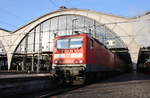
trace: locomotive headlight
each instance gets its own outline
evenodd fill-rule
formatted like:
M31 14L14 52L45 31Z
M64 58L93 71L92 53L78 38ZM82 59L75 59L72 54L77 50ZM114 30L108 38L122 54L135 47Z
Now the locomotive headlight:
M83 63L83 60L79 60L79 63Z
M58 62L58 60L56 60L53 62L57 64Z
M83 63L83 60L75 60L74 63L76 64Z

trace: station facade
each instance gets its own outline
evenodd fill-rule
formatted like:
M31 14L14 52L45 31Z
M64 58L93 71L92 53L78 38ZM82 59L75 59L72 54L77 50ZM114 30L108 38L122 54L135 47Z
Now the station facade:
M73 32L77 31L80 33L87 33L94 37L104 44L106 47L122 56L124 58L129 62L131 61L135 70L136 68L136 64L139 63L140 57L144 57L140 49L146 48L150 46L149 31L150 33L150 13L145 14L134 18L130 18L112 15L88 10L78 9L73 9L63 8L56 11L52 12L40 17L26 25L20 28L13 32L2 29L0 29L0 55L1 53L0 61L0 65L1 65L0 69L19 70L43 71L47 70L47 71L51 69L51 64L53 48L53 40L55 36L71 35L76 34ZM148 56L143 59L148 59Z

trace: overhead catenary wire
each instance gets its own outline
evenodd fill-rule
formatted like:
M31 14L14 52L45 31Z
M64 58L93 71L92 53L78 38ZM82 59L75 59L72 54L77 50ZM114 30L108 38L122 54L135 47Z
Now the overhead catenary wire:
M16 18L17 20L18 22L18 20L26 22L28 21L26 20L22 17L4 8L1 8L0 6L0 10L4 11L6 13L11 16ZM10 26L15 27L15 29L19 27L10 23L5 22L1 20L0 19L0 24L10 25Z
M59 7L53 0L49 0L50 3L57 8Z
M24 20L24 18L12 12L0 7L0 10L4 10L3 11L11 16L15 17L18 21L18 18L21 22L22 21L26 22L26 20Z
M5 22L0 20L0 24L10 25L11 26L16 28L18 27L10 23Z

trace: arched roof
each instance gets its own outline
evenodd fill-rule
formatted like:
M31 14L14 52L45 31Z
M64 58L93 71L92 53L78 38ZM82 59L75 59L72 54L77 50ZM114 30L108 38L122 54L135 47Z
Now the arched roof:
M35 20L34 20L28 24L20 28L13 32L12 33L16 35L19 35L20 34L19 38L15 39L17 40L22 39L25 34L26 33L28 32L37 25L43 21L51 17L54 17L59 15L72 14L84 16L95 20L103 24L111 23L116 22L128 21L131 19L124 17L116 16L108 14L100 13L88 10L74 9L63 9L65 10L60 10L50 13L47 14L38 18ZM127 32L125 27L125 29L123 28L124 26L119 25L121 24L113 24L111 25L106 25L106 26L115 32L118 32L118 34L116 35L121 36L126 36L130 35L128 33L128 30ZM128 27L130 30L130 26L125 26ZM19 43L17 42L19 41L15 41L16 42L15 44ZM125 23L124 25L126 25ZM22 34L23 36L21 36ZM127 42L126 44L128 44Z
M131 19L131 18L120 16L115 15L111 14L107 14L105 13L99 12L88 10L79 9L75 8L68 8L70 9L66 8L68 9L60 9L56 11L45 14L46 15L41 16L27 24L12 32L14 33L23 28L27 26L28 25L32 24L33 22L38 21L38 20L50 15L51 14L60 13L58 12L66 11L70 11L74 10L78 11L76 10L81 11L89 11L90 12L99 14L104 15L115 17L126 19Z

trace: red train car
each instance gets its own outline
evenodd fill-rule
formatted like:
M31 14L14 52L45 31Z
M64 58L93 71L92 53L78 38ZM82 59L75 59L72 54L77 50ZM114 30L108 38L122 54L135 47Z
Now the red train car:
M96 74L99 73L111 71L118 71L122 72L125 71L125 67L126 67L125 63L121 60L114 54L109 50L101 43L97 40L90 36L84 33L82 34L73 35L63 36L59 36L54 39L53 59L52 70L55 74L63 80L63 82L72 83L75 81L80 81L80 80L84 81L90 79L89 77L95 77Z

